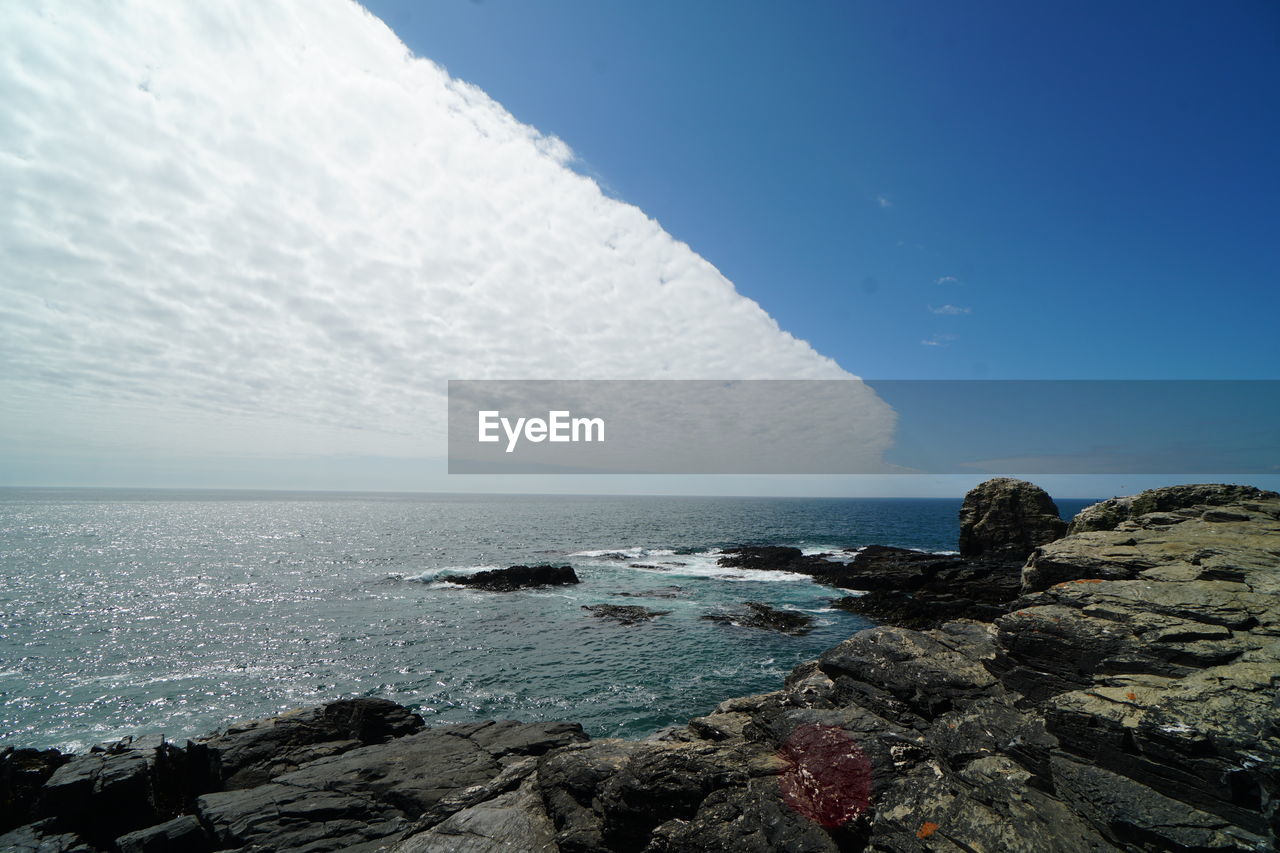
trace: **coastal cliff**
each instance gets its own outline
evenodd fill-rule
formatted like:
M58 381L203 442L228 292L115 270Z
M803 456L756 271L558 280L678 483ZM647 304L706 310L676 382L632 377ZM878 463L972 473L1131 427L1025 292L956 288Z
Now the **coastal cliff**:
M965 499L964 556L950 557L892 549L864 549L845 563L806 561L797 554L750 552L730 557L753 567L806 570L832 585L871 590L846 602L888 624L862 631L793 671L777 692L726 700L707 715L643 741L589 740L577 724L492 722L424 728L421 718L385 699L356 699L253 722L180 746L157 738L118 742L78 756L10 749L0 761L0 850L160 852L175 851L647 851L895 851L1272 850L1280 827L1280 494L1236 486L1177 486L1104 502L1081 512L1067 532L1030 485L1006 480L985 484Z

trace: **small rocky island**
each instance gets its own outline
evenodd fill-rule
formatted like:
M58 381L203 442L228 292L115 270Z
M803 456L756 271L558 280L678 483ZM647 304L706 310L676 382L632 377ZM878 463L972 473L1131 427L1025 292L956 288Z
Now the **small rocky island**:
M1170 486L1084 509L1065 530L1049 497L1029 483L999 478L974 489L964 503L959 557L872 546L839 560L806 557L794 549L743 549L725 556L732 566L805 572L835 587L866 592L841 598L842 605L880 621L798 668L772 693L726 700L707 715L643 741L589 740L577 724L493 722L427 728L410 710L379 698L350 700L244 724L182 745L154 738L121 741L78 756L26 749L0 753L0 850L141 853L204 851L528 851L677 853L795 851L1273 851L1280 808L1280 494L1235 485Z

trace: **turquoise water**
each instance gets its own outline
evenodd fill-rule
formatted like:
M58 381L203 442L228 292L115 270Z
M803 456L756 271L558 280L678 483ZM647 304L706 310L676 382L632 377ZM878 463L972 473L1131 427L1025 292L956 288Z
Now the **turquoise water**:
M715 565L716 549L733 544L792 544L815 552L878 543L942 551L954 548L959 500L496 496L0 489L0 744L77 749L127 734L162 732L174 739L204 733L236 720L351 696L383 696L415 707L430 723L493 718L578 720L594 735L635 737L706 712L723 698L776 689L789 670L868 624L827 606L835 591L800 576L722 569ZM583 581L579 586L510 593L473 592L441 580L450 574L519 563L571 563ZM702 620L701 614L752 600L808 612L819 622L810 636L793 637ZM605 601L672 611L652 622L628 627L592 616L580 607ZM1061 501L1067 517L1087 501Z

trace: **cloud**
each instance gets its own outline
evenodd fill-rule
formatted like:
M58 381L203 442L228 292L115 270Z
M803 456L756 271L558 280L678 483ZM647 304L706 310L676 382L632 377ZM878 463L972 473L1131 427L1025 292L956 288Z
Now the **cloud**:
M876 200L880 208L888 208L894 206L891 200L886 194L879 194L876 196Z
M946 275L937 279L935 283L939 285L952 284L961 284L961 280L954 276Z
M125 2L108 7L88 1L15 4L0 24L11 58L0 65L5 114L0 127L0 392L0 433L11 447L78 448L105 454L120 446L232 453L263 450L421 454L441 451L447 378L851 378L839 365L786 332L706 261L635 207L607 197L595 181L574 171L569 145L519 122L483 92L411 53L383 23L349 0L231 1L215 4Z
M947 304L937 307L930 305L929 309L932 313L940 315L960 315L972 313L972 308L968 307L963 307L950 304Z
M936 334L928 338L920 341L921 345L933 347L944 347L948 346L959 338L953 334Z

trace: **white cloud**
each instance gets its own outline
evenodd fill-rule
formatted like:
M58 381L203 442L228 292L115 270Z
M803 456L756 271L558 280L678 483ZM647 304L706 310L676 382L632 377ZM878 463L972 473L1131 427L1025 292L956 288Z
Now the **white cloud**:
M954 276L947 275L941 277L936 280L936 284L942 285L951 284L961 284L961 280Z
M0 19L7 56L0 66L0 364L1 434L12 442L77 443L84 448L197 446L228 454L271 447L322 452L439 453L447 378L849 378L840 366L787 333L707 262L634 207L606 197L594 181L569 169L574 154L564 142L518 122L485 93L410 53L388 28L350 0L228 0L219 3L59 2L13 4Z
M876 201L881 208L888 208L894 206L891 200L886 194L878 194L876 197Z
M947 304L937 307L930 305L929 309L932 313L940 315L960 315L972 313L972 308L968 307L963 307L950 304Z
M933 347L947 347L959 338L953 334L936 334L928 338L920 341L921 345Z

